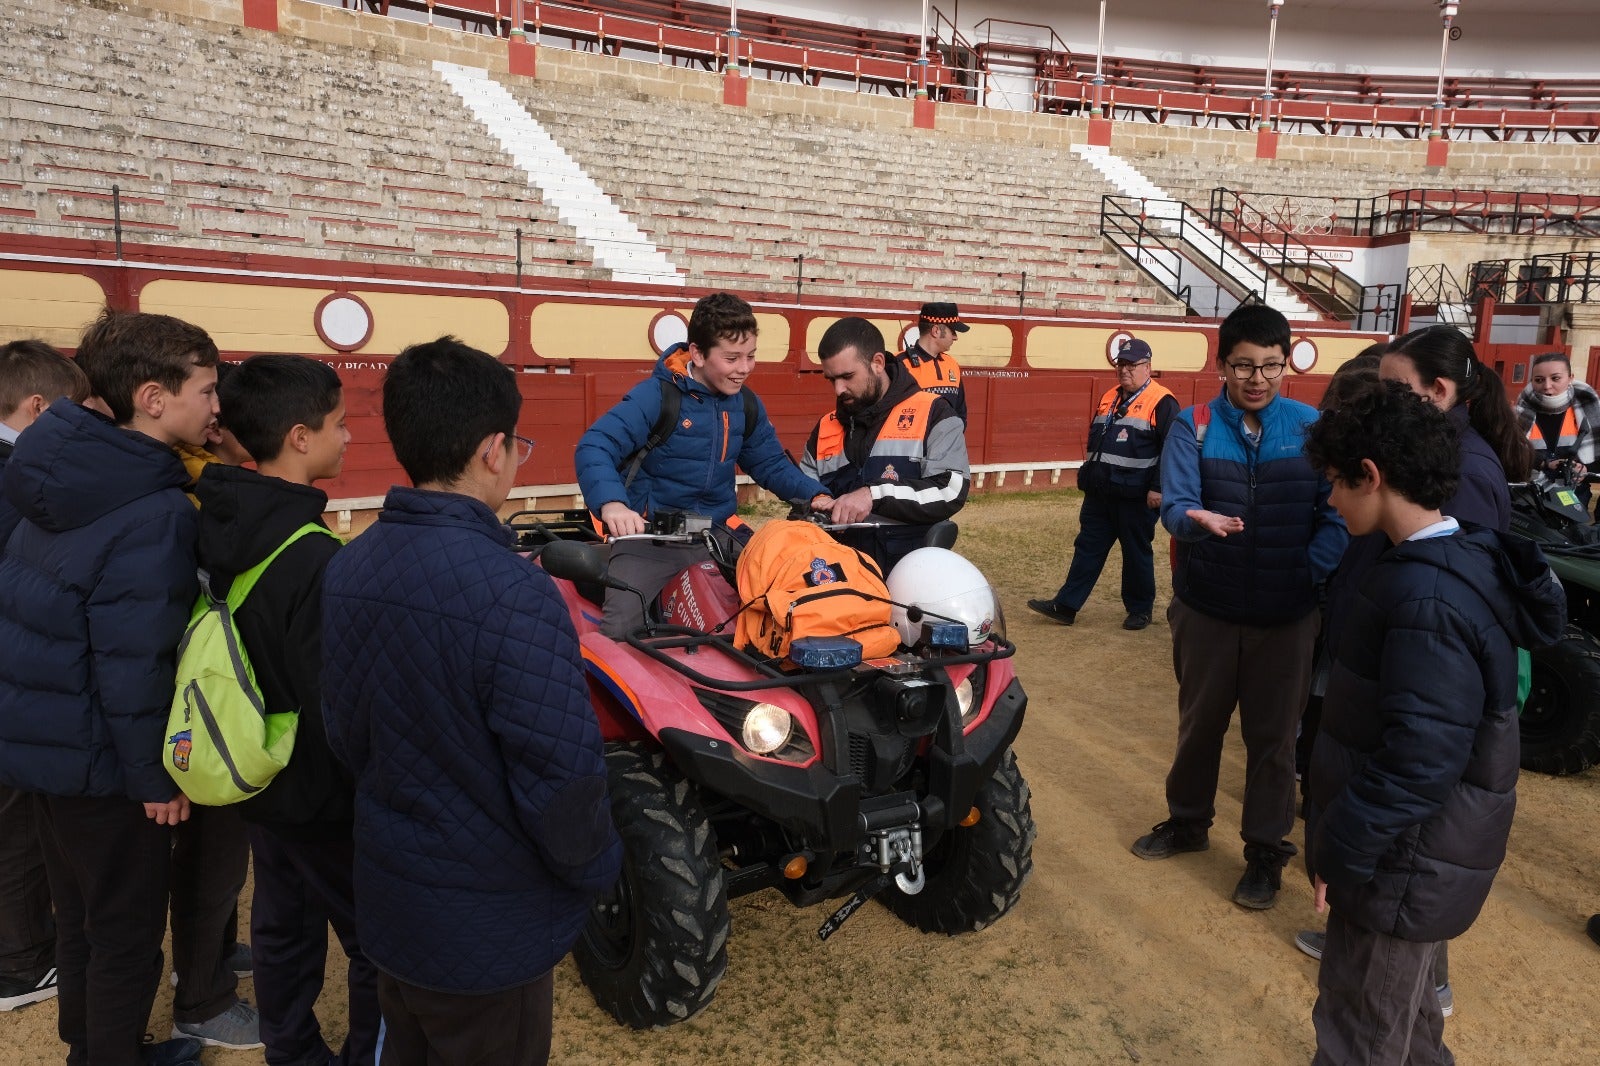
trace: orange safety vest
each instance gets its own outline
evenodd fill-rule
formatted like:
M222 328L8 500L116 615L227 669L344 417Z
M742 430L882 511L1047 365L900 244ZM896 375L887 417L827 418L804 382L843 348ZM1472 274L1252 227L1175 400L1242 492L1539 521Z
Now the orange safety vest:
M909 372L919 388L938 394L947 395L959 393L961 385L961 368L949 355L938 357L912 354L909 348L907 353L903 353L900 361L902 368Z
M1577 421L1573 407L1569 405L1565 410L1558 440L1553 447L1545 440L1536 417L1528 432L1527 437L1535 452L1553 452L1555 448L1576 448L1578 436Z
M818 479L835 497L866 484L907 476L920 477L925 459L925 440L931 421L931 410L938 397L931 392L919 391L909 396L886 417L873 442L864 468L852 468L844 452L846 440L844 427L833 410L819 419L816 449Z

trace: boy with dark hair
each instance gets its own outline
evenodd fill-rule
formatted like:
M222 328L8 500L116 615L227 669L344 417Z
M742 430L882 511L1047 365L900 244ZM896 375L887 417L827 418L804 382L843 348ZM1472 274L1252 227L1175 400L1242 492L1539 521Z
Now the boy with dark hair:
M84 333L77 363L115 418L57 399L20 438L4 474L4 494L22 515L0 558L0 783L34 793L58 929L59 1027L72 1066L187 1061L199 1052L197 1040L172 1041L141 1053L141 1043L160 977L172 826L188 817L188 804L158 761L174 685L175 651L195 598L196 511L181 492L187 476L172 446L200 442L217 411L214 392L217 349L203 330L167 316L108 311Z
M270 1066L321 1066L331 1060L350 1066L372 1066L379 1024L375 971L362 953L356 930L353 886L353 785L328 747L321 711L321 601L324 570L341 543L330 534L314 533L296 538L273 559L233 617L269 713L298 713L299 724L290 761L262 791L238 804L256 863L250 925L259 1030ZM263 354L238 365L222 384L220 402L228 426L241 448L255 458L256 470L213 463L203 471L196 489L201 505L199 560L220 597L238 575L258 566L307 524L321 528L328 497L314 483L339 476L348 439L340 379L331 367L313 358ZM330 923L348 956L349 1033L336 1059L324 1039L313 1007L323 987Z
M0 1011L8 1011L56 996L57 988L54 958L55 932L44 862L29 794L0 784ZM59 396L81 403L89 394L87 379L72 361L41 340L19 340L0 347L0 477L20 435ZM0 495L0 553L21 515Z
M700 299L690 319L687 345L675 345L662 354L651 377L637 385L583 433L575 452L576 472L586 502L611 537L633 536L648 530L647 517L674 510L700 515L738 535L749 535L737 514L736 465L783 501L805 500L821 510L831 506L832 498L820 483L800 471L784 450L762 403L744 384L756 367L757 321L749 304L731 293L721 292ZM652 544L629 541L613 545L609 560L610 576L639 590L647 605L680 570L710 558L704 544ZM603 632L619 639L644 621L644 605L634 592L613 590L605 596ZM678 400L678 418L663 420L663 403Z
M1296 728L1311 676L1319 587L1332 573L1349 538L1328 500L1329 487L1304 457L1304 432L1317 416L1313 407L1278 395L1292 345L1289 324L1282 314L1264 305L1242 305L1219 328L1217 365L1224 387L1214 400L1183 411L1170 427L1161 457L1162 521L1176 542L1172 600L1168 610L1179 695L1178 746L1165 784L1169 817L1135 842L1132 851L1143 859L1157 860L1209 848L1223 743L1236 706L1247 756L1241 829L1246 867L1231 897L1241 907L1260 910L1274 906L1284 866L1297 850L1289 838L1295 811L1294 750Z
M355 775L357 921L362 948L377 970L386 1066L447 1062L545 1063L551 1039L552 971L588 920L590 899L616 882L622 849L611 820L601 742L567 609L544 571L510 550L514 539L496 517L533 445L514 434L522 401L512 370L449 337L402 351L385 377L384 423L396 455L416 488L392 487L376 524L331 560L325 575L323 693L330 746Z
M1332 500L1354 536L1381 531L1392 545L1361 580L1346 608L1349 618L1330 641L1331 671L1315 748L1306 826L1306 859L1318 913L1331 906L1313 1016L1317 1037L1316 1063L1379 1062L1451 1063L1453 1057L1443 1043L1443 1016L1433 980L1433 960L1442 943L1465 932L1477 918L1506 852L1519 767L1516 646L1542 646L1559 639L1565 624L1565 595L1534 543L1444 516L1439 509L1454 491L1460 467L1455 431L1444 414L1402 386L1374 382L1319 418L1306 444L1310 462L1333 481Z

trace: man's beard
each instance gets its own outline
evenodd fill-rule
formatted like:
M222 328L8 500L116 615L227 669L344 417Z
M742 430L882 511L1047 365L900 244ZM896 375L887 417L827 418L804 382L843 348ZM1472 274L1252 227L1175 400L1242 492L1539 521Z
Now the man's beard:
M854 416L865 412L877 404L883 397L885 389L879 386L867 395L857 398L846 398L841 400L841 406L846 414Z

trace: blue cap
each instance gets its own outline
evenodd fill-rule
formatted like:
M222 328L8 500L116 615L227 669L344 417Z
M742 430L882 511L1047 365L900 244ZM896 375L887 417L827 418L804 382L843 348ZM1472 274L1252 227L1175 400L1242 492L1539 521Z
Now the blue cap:
M1125 338L1120 344L1114 360L1118 363L1134 364L1152 361L1152 351L1147 342L1134 338Z

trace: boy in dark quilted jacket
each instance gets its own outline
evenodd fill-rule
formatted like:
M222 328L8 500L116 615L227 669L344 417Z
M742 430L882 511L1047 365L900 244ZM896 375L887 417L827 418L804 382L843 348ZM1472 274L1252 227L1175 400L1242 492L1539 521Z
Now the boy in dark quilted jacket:
M78 344L77 362L110 417L64 399L56 400L19 438L4 475L3 493L21 516L0 557L0 783L32 793L57 921L58 1025L70 1066L116 1066L193 1060L201 1048L197 1040L170 1041L153 1050L141 1046L161 974L173 825L188 818L188 802L159 763L175 672L175 652L198 590L195 574L196 511L181 490L188 478L173 446L202 443L215 414L216 347L205 331L173 317L105 311Z
M515 539L497 516L533 443L515 435L522 402L515 373L486 354L444 337L403 351L388 370L383 389L383 420L396 455L415 487L392 487L376 524L330 560L324 576L322 692L329 744L355 776L355 891L359 940L378 975L385 1066L448 1062L543 1064L551 1039L552 970L584 928L593 896L614 885L622 852L611 818L600 733L588 699L577 639L564 603L544 571L511 550Z
M265 571L233 617L269 713L297 713L300 720L288 765L261 791L231 808L245 823L255 871L250 923L259 1032L271 1066L373 1066L380 1027L375 971L360 949L354 903L353 782L328 748L321 712L321 604L324 570L341 543L327 532L313 532L290 543ZM200 504L199 560L220 596L240 573L256 567L306 525L321 526L328 498L314 483L339 476L348 439L341 380L328 364L301 356L261 354L235 367L218 388L221 405L234 439L256 462L256 470L218 463L207 465L194 488ZM348 957L349 1029L338 1057L328 1048L314 1008L323 986L330 924Z
M1347 621L1329 641L1331 666L1320 731L1315 743L1306 824L1306 860L1319 913L1331 905L1313 1018L1317 1039L1316 1063L1453 1063L1443 1040L1443 1016L1432 978L1434 958L1442 943L1467 931L1481 910L1506 850L1518 779L1517 649L1557 640L1565 624L1565 596L1535 544L1441 515L1440 507L1454 492L1460 468L1455 431L1443 413L1402 386L1371 382L1317 421L1309 436L1307 455L1333 483L1332 500L1355 537L1381 530L1391 545L1349 595Z

